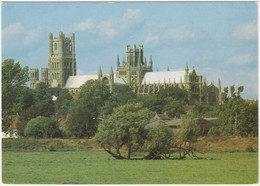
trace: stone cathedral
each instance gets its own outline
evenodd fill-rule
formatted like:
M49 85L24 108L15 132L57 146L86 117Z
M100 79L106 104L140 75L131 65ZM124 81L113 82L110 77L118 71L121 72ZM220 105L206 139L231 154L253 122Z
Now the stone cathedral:
M39 80L39 70L34 68L30 70L30 86L32 89L36 88L37 84L41 82L46 83L49 87L51 95L58 95L61 88L67 88L72 95L77 95L80 90L80 86L90 79L97 79L101 80L110 87L111 92L115 86L129 86L132 90L132 91L138 95L145 95L157 93L160 90L169 87L178 87L187 90L190 94L191 98L195 99L200 103L213 103L220 102L221 98L221 86L219 79L217 88L214 83L208 84L206 78L203 79L202 75L197 75L194 67L190 70L187 63L184 70L174 71L167 68L167 70L159 72L157 68L153 72L153 62L151 55L148 62L144 56L143 45L139 45L139 47L127 45L126 48L126 58L123 57L121 63L118 55L116 63L117 67L115 75L112 66L111 67L109 74L103 74L100 66L97 75L86 75L76 76L76 69L75 44L75 35L72 33L70 38L65 36L61 31L58 38L54 37L52 33L49 34L49 45L48 68L41 68L41 80Z

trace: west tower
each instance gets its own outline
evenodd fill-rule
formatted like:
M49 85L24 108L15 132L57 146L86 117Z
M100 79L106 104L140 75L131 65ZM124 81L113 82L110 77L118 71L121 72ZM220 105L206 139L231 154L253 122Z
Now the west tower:
M65 35L61 32L60 31L59 36L60 37L54 37L53 39L53 34L49 32L49 45L48 66L48 83L49 87L63 87L65 84L69 76L75 76L76 74L76 67L75 46L75 35L73 32L70 37L65 37Z

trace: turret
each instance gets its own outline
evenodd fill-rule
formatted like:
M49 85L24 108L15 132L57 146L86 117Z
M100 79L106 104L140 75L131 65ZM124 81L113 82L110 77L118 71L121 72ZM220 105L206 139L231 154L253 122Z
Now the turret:
M76 76L77 72L76 71L76 63L75 48L75 34L73 33L71 33L71 47L72 61L72 76Z
M49 56L52 56L53 54L53 34L51 33L49 33Z
M189 69L187 64L186 63L185 72L184 79L184 83L188 83L189 81Z
M152 56L150 56L150 60L149 62L151 69L153 65Z
M112 66L111 66L109 75L109 79L110 91L111 93L113 90L114 78L114 74Z
M170 71L170 69L168 65L167 67L167 71Z
M118 57L117 55L117 67L120 67L119 55Z
M101 79L103 75L102 72L101 66L99 66L98 77L99 81Z
M142 79L141 74L142 73L141 68L142 70L141 61L141 55L139 55L138 60L138 67L137 76L137 80L138 84L140 84Z
M158 67L156 65L156 72L158 72Z
M144 65L145 66L147 66L147 63L146 58L145 56Z
M31 89L35 89L36 87L37 82L39 79L39 70L37 68L34 68L30 69L30 87Z

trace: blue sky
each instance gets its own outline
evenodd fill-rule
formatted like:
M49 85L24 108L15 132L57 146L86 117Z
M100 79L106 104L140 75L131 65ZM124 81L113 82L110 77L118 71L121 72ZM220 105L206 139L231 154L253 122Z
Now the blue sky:
M191 69L193 65L198 74L206 76L209 82L221 80L222 87L233 85L237 86L244 85L245 89L242 95L252 99L258 96L258 53L257 6L255 2L175 2L139 3L135 2L127 3L120 2L114 3L42 3L15 3L7 2L2 4L2 59L13 58L24 66L32 68L40 68L47 67L48 57L48 33L52 32L55 38L61 30L68 38L71 33L75 33L76 41L76 47L77 71L78 75L89 74L96 74L100 64L104 73L108 73L111 65L116 71L116 57L120 56L120 62L125 55L125 48L127 44L134 45L144 44L144 56L148 58L152 55L154 67L158 67L159 71L165 71L168 65L172 71L184 69L186 62Z

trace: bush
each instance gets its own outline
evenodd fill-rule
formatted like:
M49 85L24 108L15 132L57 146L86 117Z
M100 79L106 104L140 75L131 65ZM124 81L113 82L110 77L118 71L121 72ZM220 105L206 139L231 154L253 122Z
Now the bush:
M214 126L213 128L212 126L208 132L208 136L219 136L220 134L217 127Z
M247 152L255 152L255 151L252 146L248 146L245 150Z
M44 138L48 138L59 137L61 133L60 132L57 122L50 118L39 116L38 117L30 120L26 125L24 132L25 137Z
M161 124L157 126L150 129L147 136L147 139L144 146L145 150L149 151L149 155L145 158L150 159L160 159L164 158L163 155L168 153L173 143L173 138L174 136L172 131L167 124L166 124L162 122Z

